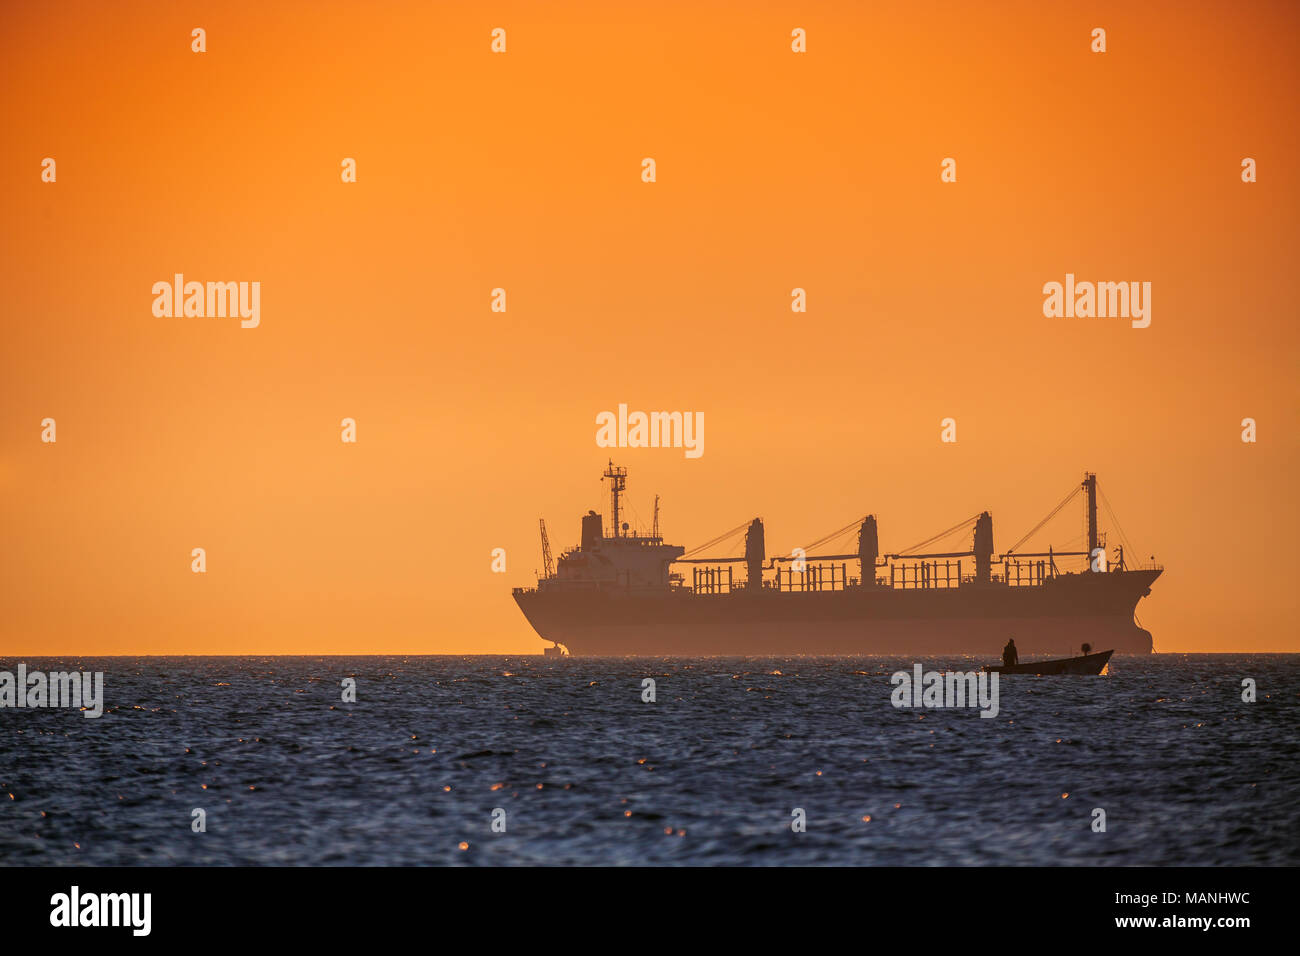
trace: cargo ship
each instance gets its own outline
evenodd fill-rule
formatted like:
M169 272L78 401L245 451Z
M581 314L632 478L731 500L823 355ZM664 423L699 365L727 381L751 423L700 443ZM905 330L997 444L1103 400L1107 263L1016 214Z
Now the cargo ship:
M869 515L787 556L767 557L761 517L691 550L665 543L659 532L657 497L650 533L636 532L623 520L627 470L610 462L601 479L610 482L612 528L606 532L601 514L593 510L581 518L581 541L553 562L544 520L540 521L543 564L535 587L513 589L514 600L551 654L607 656L963 655L996 656L1011 637L1023 655L1075 653L1084 642L1122 654L1153 653L1153 636L1136 621L1136 606L1163 571L1159 565L1130 566L1121 543L1108 550L1097 521L1098 483L1090 472L1051 513L1010 550L995 553L992 515L985 511L901 552L881 553L876 515ZM1080 494L1084 500L1087 550L1021 552L1016 550ZM697 556L744 532L743 554L732 557ZM920 550L970 529L968 550L929 552ZM849 536L856 530L856 549L842 553L813 553Z

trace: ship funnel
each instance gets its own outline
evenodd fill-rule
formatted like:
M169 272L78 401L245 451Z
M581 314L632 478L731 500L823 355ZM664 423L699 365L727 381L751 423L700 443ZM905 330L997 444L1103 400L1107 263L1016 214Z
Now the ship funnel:
M762 586L762 570L765 559L765 551L764 530L761 518L755 518L750 524L746 537L745 557L747 568L747 577L746 588L750 590L759 590Z
M986 584L991 582L991 565L994 548L992 518L990 512L982 512L975 523L974 537L972 549L974 553L976 568L975 578L977 582Z
M600 547L603 534L602 523L602 516L593 510L582 517L582 530L581 545L583 550Z
M874 515L869 515L863 521L860 528L858 543L861 582L863 586L870 587L875 585L875 568L879 553L877 523Z

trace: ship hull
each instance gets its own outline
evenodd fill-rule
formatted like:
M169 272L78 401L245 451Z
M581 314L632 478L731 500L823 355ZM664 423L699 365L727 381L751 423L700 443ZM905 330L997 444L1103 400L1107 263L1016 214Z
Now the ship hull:
M946 589L851 588L839 591L791 592L768 589L721 594L697 594L682 590L653 592L545 589L516 591L515 600L540 637L565 646L571 654L600 656L997 655L1011 636L1022 655L1076 653L1082 643L1114 649L1118 654L1145 654L1153 651L1152 636L1133 621L1136 606L1160 570L1065 575L1033 587L1010 587L997 583Z

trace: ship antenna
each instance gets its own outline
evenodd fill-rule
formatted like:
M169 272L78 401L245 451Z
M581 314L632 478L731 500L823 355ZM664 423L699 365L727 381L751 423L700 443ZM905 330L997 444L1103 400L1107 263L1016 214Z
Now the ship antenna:
M654 499L652 534L652 538L657 540L660 536L659 523L659 504L660 498L657 494Z
M611 478L612 512L612 517L614 537L620 536L620 504L621 495L626 487L626 479L627 471L625 467L618 467L614 466L611 459L608 463L607 469L602 478Z

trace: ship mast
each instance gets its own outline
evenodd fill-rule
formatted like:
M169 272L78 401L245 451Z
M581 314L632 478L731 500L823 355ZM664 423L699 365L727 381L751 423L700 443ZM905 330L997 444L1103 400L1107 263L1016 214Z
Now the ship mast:
M1097 481L1095 473L1086 473L1082 486L1087 493L1087 504L1088 555L1090 560L1099 546L1099 540L1097 516Z
M621 494L625 491L627 471L625 467L614 467L611 459L608 463L607 471L602 476L611 480L612 512L612 517L614 537L619 537L621 533L620 514Z

